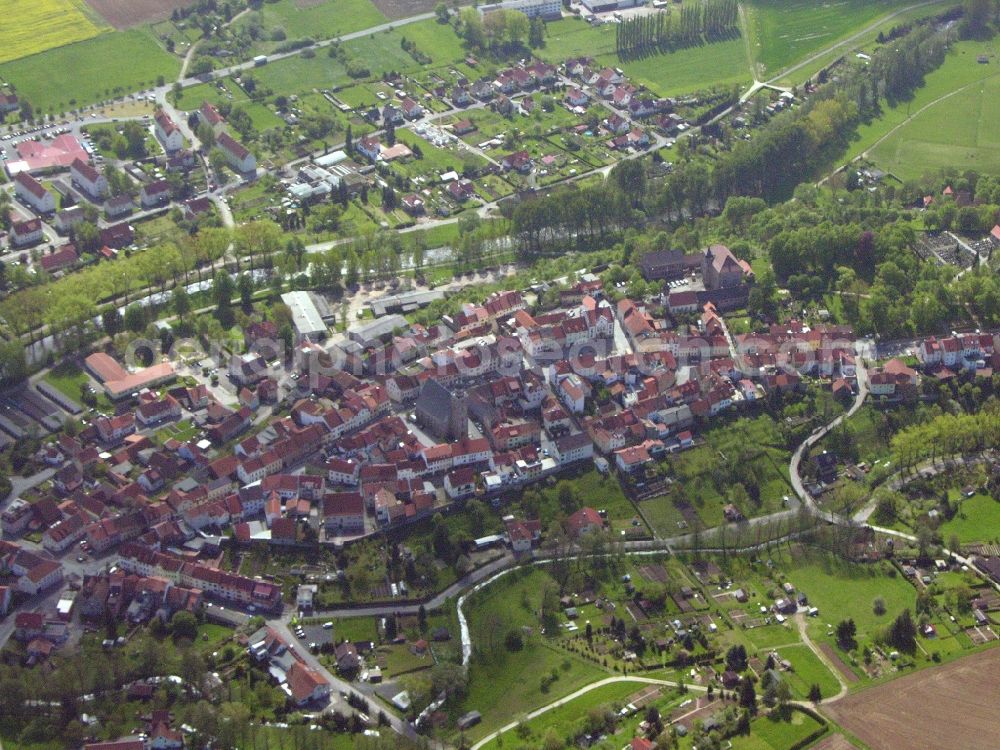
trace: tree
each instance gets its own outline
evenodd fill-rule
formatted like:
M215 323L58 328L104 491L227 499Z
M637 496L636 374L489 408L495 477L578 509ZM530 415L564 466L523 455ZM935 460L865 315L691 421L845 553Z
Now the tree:
M418 627L421 632L426 631L427 627L427 613L426 609L422 603L418 609Z
M202 121L198 126L196 133L199 142L201 143L203 152L209 152L215 147L215 133L211 125L207 121Z
M904 653L911 654L915 652L916 648L916 626L913 620L909 609L904 609L892 624L886 636L886 641L900 651Z
M171 627L173 635L175 639L185 639L193 641L197 636L197 632L198 628L197 621L193 614L184 610L175 613L171 619Z
M183 286L178 286L174 288L172 295L172 300L175 312L180 320L184 322L186 316L190 313L192 306L190 297L186 290Z
M124 325L126 329L135 333L139 333L145 328L147 319L146 310L139 303L134 303L125 308Z
M836 637L838 644L843 650L851 650L857 645L855 640L856 632L856 626L853 620L849 618L839 622L836 628Z
M252 304L254 292L254 285L252 277L247 273L243 273L238 277L237 286L241 304L244 309L249 310Z
M820 686L816 683L814 683L810 686L808 694L808 698L811 702L816 703L821 702L822 696Z
M876 597L873 601L872 609L874 614L878 616L883 616L886 612L886 605L884 599L881 597Z
M740 681L739 690L739 704L753 715L757 714L756 693L751 679L744 679Z
M540 17L536 16L529 21L528 44L533 50L544 46L545 25L543 21Z
M507 634L505 638L505 646L509 652L517 652L523 650L524 642L521 633L516 629L511 629Z
M102 313L102 328L107 335L112 337L123 330L123 319L117 308L109 308Z
M450 17L450 13L447 4L443 2L438 2L434 9L437 21L442 24L448 24Z
M726 663L728 668L735 672L743 672L747 667L747 654L745 646L740 644L730 647L726 654Z

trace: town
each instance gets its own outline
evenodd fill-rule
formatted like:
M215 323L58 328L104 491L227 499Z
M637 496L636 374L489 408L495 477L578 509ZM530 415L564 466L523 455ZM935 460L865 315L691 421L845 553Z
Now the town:
M161 750L216 747L345 748L803 748L988 747L996 718L965 693L988 693L1000 641L1000 305L1000 185L990 139L934 126L946 99L981 108L1000 52L996 3L731 0L504 1L480 6L387 0L147 1L128 8L100 0L45 0L10 12L29 33L0 34L0 338L0 742L40 750Z

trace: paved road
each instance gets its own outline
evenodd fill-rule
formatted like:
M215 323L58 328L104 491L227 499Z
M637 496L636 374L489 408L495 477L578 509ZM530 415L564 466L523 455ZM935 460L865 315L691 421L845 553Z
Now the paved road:
M342 696L353 695L368 701L374 709L383 710L382 704L374 696L374 692L369 685L362 683L354 684L344 680L331 673L306 647L304 649L283 620L272 620L267 623L279 633L288 644L300 644L296 652L308 666L315 670L329 682L337 692L332 694L329 709L338 708L348 715L354 711ZM416 741L419 737L411 724L388 710L384 710L391 728L396 732ZM376 711L371 717L375 721L378 715Z

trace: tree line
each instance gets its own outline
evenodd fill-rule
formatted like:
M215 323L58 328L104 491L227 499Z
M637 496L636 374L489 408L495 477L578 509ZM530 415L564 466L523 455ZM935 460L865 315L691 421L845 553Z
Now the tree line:
M615 50L620 60L635 59L676 49L700 44L704 42L733 36L738 33L738 6L736 0L706 0L703 3L685 3L677 13L662 12L631 17L616 25Z

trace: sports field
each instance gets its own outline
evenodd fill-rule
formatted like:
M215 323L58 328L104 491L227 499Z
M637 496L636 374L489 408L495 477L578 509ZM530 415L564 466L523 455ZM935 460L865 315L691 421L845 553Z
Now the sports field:
M82 0L0 0L0 18L4 19L0 25L0 63L14 60L53 48L95 37L108 27L95 20Z
M151 34L143 30L134 29L129 31L103 34L94 38L52 49L0 65L0 78L14 85L21 97L28 99L37 111L58 113L79 106L155 85L160 74L169 80L177 76L181 62L160 47Z

